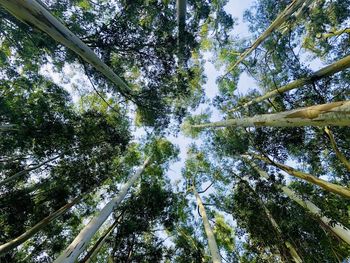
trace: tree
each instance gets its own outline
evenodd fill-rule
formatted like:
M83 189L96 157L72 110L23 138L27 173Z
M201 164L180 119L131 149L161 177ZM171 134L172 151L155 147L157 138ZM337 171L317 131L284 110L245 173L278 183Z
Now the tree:
M334 138L333 134L330 129L326 126L324 129L325 132L329 138L331 145L334 151L341 162L345 165L348 170L349 172L350 170L350 163L343 154L342 154L337 146L336 142Z
M58 210L48 216L39 222L34 226L18 237L6 243L7 244L0 245L0 255L2 255L6 253L12 249L23 243L28 239L32 237L35 233L39 231L54 220L55 219L64 213L70 208L76 204L82 199L80 198L75 198L75 199L65 205Z
M349 244L350 240L350 235L349 230L340 223L338 222L332 222L333 220L326 217L327 216L322 216L322 213L320 209L314 204L308 200L304 200L300 197L292 190L285 186L279 185L278 188L279 188L289 197L296 202L301 206L306 209L312 214L320 218L321 221L328 226L331 231L332 231L343 240L347 243ZM270 179L267 173L258 168L259 167L248 159L245 159L258 173L260 176L266 179Z
M39 29L48 34L57 41L63 44L75 52L90 64L92 65L119 88L119 92L125 96L130 93L130 89L124 81L118 76L85 44L59 21L53 16L50 13L43 3L34 1L20 2L14 2L2 1L0 4L16 17L22 21L32 26L38 27Z
M327 104L317 105L280 113L259 115L252 117L237 119L231 119L224 121L192 125L192 128L224 127L232 126L245 127L263 126L282 127L294 127L311 125L312 126L320 126L333 125L346 126L350 124L348 109L350 104L347 100L342 102L336 102Z
M348 262L350 257L349 206L349 156L350 152L349 107L349 41L348 26L350 0L297 0L291 1L259 0L243 15L252 34L243 38L231 30L236 20L226 13L228 1L168 0L103 1L69 0L40 2L35 0L25 2L0 0L0 244L1 262L162 262L239 262L243 263L294 262ZM225 74L216 81L219 89L213 101L205 97L204 84L212 75L205 76L207 61L213 61L218 71L223 67ZM169 141L178 134L193 137L185 158L182 142L179 149ZM254 79L256 88L241 95L242 82L247 76ZM205 103L207 113L196 115L200 103ZM181 134L178 128L185 118Z
M221 263L221 257L218 249L213 231L210 226L207 215L205 209L205 208L199 195L197 191L193 185L192 189L196 198L199 209L202 217L203 223L207 237L208 241L208 245L210 250L213 263Z
M253 154L254 157L269 163L283 170L291 175L317 185L323 188L328 191L335 193L347 198L350 198L350 190L346 187L341 186L336 184L330 183L314 176L292 168L292 167L286 165L271 161L270 159L259 155Z
M151 162L152 158L158 158L155 160L159 163L165 162L167 158L171 157L174 153L174 149L172 148L170 143L164 140L159 140L152 144L153 148L151 152L152 156L147 157L143 163L127 181L121 188L119 193L103 207L99 214L92 219L80 232L72 242L66 249L54 262L74 262L84 250L89 243L91 239L101 226L107 219L116 207L122 202L126 195L128 191L132 186L139 178L143 172Z
M121 103L134 102L137 106L138 119L143 123L150 126L168 125L171 117L181 120L188 107L195 107L202 99L202 63L199 55L196 63L187 63L191 58L192 54L198 54L200 26L202 22L207 26L212 24L210 14L218 13L218 18L226 15L225 19L216 24L218 37L225 34L219 24L224 23L228 27L232 26L233 21L223 10L222 6L211 6L206 2L200 2L195 1L188 4L193 10L193 17L187 25L184 35L183 61L186 65L185 70L180 70L181 79L175 78L171 75L179 70L176 61L177 51L175 30L177 26L175 1L156 4L148 4L148 1L128 2L118 2L117 4L100 2L93 6L87 4L68 1L57 3L51 3L45 8L45 14L49 15L46 10L52 10L71 27L70 29L74 36L83 40L87 47L100 55L99 63L102 67L102 60L108 68L104 67L108 72L109 79L118 80L112 73L117 72L130 88L126 88L124 83L121 91L126 96L126 100L119 99ZM65 50L60 50L56 43L49 41L48 54L39 54L39 64L45 55L49 55L60 71L64 63L76 62L76 56ZM99 93L104 92L116 93L115 88L111 88L108 81L95 72L94 65L82 63L87 74L98 89ZM16 51L21 48L21 44L27 40L27 35L19 39L19 45L15 45L11 41L7 44ZM4 32L10 37L13 35L18 36L12 27L6 27ZM68 11L78 9L81 15L66 16ZM19 56L29 60L27 51ZM42 23L37 23L51 32L51 28ZM41 39L41 45L45 37L39 34L34 36ZM34 5L41 10L43 7L39 4ZM33 59L30 63L39 67ZM8 15L4 15L5 19L11 20ZM13 11L20 11L14 7L12 2ZM61 35L60 40L65 40L64 36ZM63 24L56 19L56 23ZM55 51L61 55L54 55ZM6 5L11 7L11 3Z
M271 224L275 230L276 234L282 239L283 242L283 235L282 231L276 221L273 217L271 213L260 198L255 191L249 184L249 180L245 178L241 179L245 181L248 188L250 188L253 193L257 196L259 204L261 205L265 213ZM289 251L289 253L294 262L299 263L297 262L302 262L302 260L298 254L297 250L294 247L289 241L284 241L284 243L286 247Z
M135 172L121 189L119 194L108 203L104 207L100 212L100 214L92 219L89 223L79 234L73 241L69 247L57 258L55 262L75 262L75 261L88 244L93 235L95 234L108 217L112 212L119 204L125 197L129 189L135 182L140 176L144 169L146 168L150 161L150 158L148 157L140 168Z
M261 43L275 30L287 20L300 6L305 4L306 0L295 0L297 1L292 1L292 3L285 8L282 13L279 14L276 18L269 26L254 42L249 49L246 50L235 63L235 64L230 67L228 71L228 72L232 71L235 67L243 61L245 57L246 57L256 49L259 45Z
M207 159L207 156L202 152L197 149L193 144L192 146L188 151L188 157L186 161L186 166L183 172L188 184L188 190L192 191L195 197L196 201L203 223L207 241L212 261L216 263L217 262L222 262L221 257L214 233L209 221L205 207L197 189L198 186L207 180L212 176L209 174L214 173L213 167ZM202 193L209 189L208 188L200 192Z
M285 85L268 92L261 96L253 99L248 102L244 103L244 104L233 109L230 111L237 111L241 107L246 107L255 103L258 103L268 99L270 99L283 93L300 87L307 84L311 84L316 81L322 78L330 76L340 71L347 69L350 65L350 56L348 56L334 63L315 72L309 76L296 80Z

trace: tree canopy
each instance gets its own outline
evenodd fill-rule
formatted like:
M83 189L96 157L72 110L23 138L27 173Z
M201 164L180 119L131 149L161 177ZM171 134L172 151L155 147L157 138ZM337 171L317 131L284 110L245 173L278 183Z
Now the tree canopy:
M291 1L256 0L240 15L249 31L243 37L241 20L232 16L232 10L242 4L236 1L160 0L135 1L117 0L12 1L0 0L0 262L124 262L231 263L306 262L350 262L350 30L350 0L295 0Z

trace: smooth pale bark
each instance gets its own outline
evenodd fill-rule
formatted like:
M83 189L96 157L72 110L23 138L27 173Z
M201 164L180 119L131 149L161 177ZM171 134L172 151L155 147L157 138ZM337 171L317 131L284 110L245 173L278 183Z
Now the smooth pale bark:
M291 167L284 164L278 163L258 154L252 154L252 157L255 158L259 159L282 170L295 177L299 178L315 185L317 185L327 191L330 192L340 195L347 198L350 198L350 189L346 187L325 181L325 180L318 178L310 174L299 171Z
M82 199L81 197L76 197L72 202L68 203L50 215L45 218L21 235L2 245L0 245L0 256L8 252L13 249L22 244L33 236L54 220L63 214Z
M230 72L238 65L251 53L268 37L270 36L273 31L274 31L288 19L305 1L306 0L293 0L277 17L270 25L255 41L251 46L251 47L244 52L242 54L238 60L231 66L223 76L223 77L227 75Z
M304 14L307 10L305 9L308 8L313 2L313 6L314 8L317 4L317 0L306 0L298 10L293 15L293 19L294 21L298 21ZM281 27L283 27L282 31L281 31L283 35L287 33L290 29L291 31L291 24L286 22L284 24L286 25Z
M118 76L85 44L74 34L56 18L49 12L42 3L34 0L0 0L0 5L2 6L14 16L23 22L33 27L37 27L42 31L46 33L55 40L70 49L91 65L119 88L118 91L125 96L126 94L130 94L131 90L125 82Z
M199 195L194 186L192 189L196 198L197 204L199 208L200 213L202 217L204 227L206 235L207 235L208 244L212 259L213 263L221 263L221 257L219 251L214 234L211 227L206 213L205 208Z
M350 126L350 101L340 101L331 103L311 106L283 112L271 114L256 115L256 116L237 119L230 119L217 122L192 125L193 128L226 127L257 127L261 126L284 127L316 126L324 126L328 125L337 126Z
M281 190L291 199L306 209L312 214L319 218L324 225L326 225L329 230L334 234L350 245L350 229L344 226L340 223L323 215L323 214L320 208L319 208L314 204L310 201L304 199L298 195L293 191L287 187L285 186L280 186Z
M107 239L113 231L117 225L118 221L117 219L105 232L98 240L95 244L87 254L80 262L81 263L87 263L92 262L92 261L96 256L101 248L105 243Z
M51 158L39 164L35 165L31 167L29 167L15 174L0 182L0 186L1 186L7 183L11 182L28 173L31 171L32 171L41 167L46 164L59 158L60 156L60 155Z
M124 199L129 189L141 175L145 168L150 162L150 158L147 158L142 166L137 169L137 170L128 180L122 187L119 192L117 196L107 203L104 207L81 231L73 241L64 251L54 262L57 263L73 263L77 260L78 256L82 253L91 240L91 239L114 210Z
M230 112L239 110L241 108L245 108L249 106L277 96L283 93L294 89L299 88L307 84L310 84L322 78L330 76L336 73L346 69L350 66L350 54L342 59L338 60L338 61L319 70L307 77L301 78L293 81L285 85L268 92L263 95L253 99L246 103L238 106L230 110Z
M256 196L257 196L259 204L260 204L264 211L271 224L277 233L280 239L283 240L283 233L281 229L264 203L260 198L259 196L251 186L247 178L242 178L243 181L245 181L247 185ZM301 263L303 262L293 245L288 241L284 241L284 243L289 252L295 263Z
M343 154L342 154L337 146L337 145L332 132L331 131L328 127L325 127L324 130L328 137L330 141L331 145L331 146L336 154L336 155L340 161L344 164L348 171L350 172L350 163Z
M285 186L281 185L277 185L279 189L281 189L284 193L284 194L304 208L310 213L320 220L323 224L327 226L327 229L337 236L350 245L350 230L346 227L342 225L342 224L323 215L322 211L315 204L308 200L299 196L299 195L289 188ZM264 171L262 170L253 162L246 156L243 156L244 160L248 162L258 173L262 178L269 179L269 175Z
M346 28L345 29L335 30L337 31L332 31L325 33L319 34L318 33L317 38L323 39L326 39L332 37L338 36L345 33L350 34L350 28Z

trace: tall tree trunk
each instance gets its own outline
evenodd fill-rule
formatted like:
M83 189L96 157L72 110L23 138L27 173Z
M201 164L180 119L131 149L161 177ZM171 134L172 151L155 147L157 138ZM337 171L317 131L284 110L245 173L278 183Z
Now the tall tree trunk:
M140 176L150 161L150 158L147 158L144 163L128 180L123 186L117 196L107 203L97 216L95 216L81 231L73 241L61 254L54 262L57 263L74 263L77 259L79 255L83 252L85 248L89 243L94 234L98 231L101 226L106 220L117 206L122 202L126 195L129 189L135 182Z
M257 127L261 126L284 127L316 126L324 126L328 125L339 126L346 126L350 125L350 101L341 101L332 103L316 105L278 113L258 115L251 117L232 119L210 123L199 124L197 125L192 125L193 128L226 127Z
M41 167L46 164L59 158L62 155L58 155L58 156L53 157L43 162L38 164L31 167L29 167L19 172L18 172L11 176L0 182L0 186L1 186L8 183L13 181L26 174Z
M321 209L317 207L314 203L301 197L288 187L281 185L277 185L279 189L281 189L284 193L284 194L304 208L310 213L320 220L323 224L327 226L327 229L335 235L340 238L348 244L350 245L350 230L346 227L342 225L342 224L323 215ZM244 160L252 166L258 173L262 178L269 179L269 175L265 171L261 170L258 166L247 157L243 156Z
M350 198L350 189L333 183L328 182L322 179L316 177L310 174L299 171L289 166L284 164L278 163L269 159L264 156L256 154L251 154L252 157L255 158L259 159L284 171L293 176L319 186L325 190L342 196L348 198Z
M336 36L340 36L342 34L350 34L350 28L346 28L342 29L333 31L326 32L328 33L317 34L316 37L320 39L325 39Z
M22 244L33 236L54 220L63 214L82 199L81 197L78 197L74 199L69 203L68 203L53 213L45 218L21 235L2 245L0 245L0 256L8 252L13 249Z
M105 232L98 240L95 244L87 254L80 262L81 263L90 263L96 256L101 248L105 243L107 239L113 231L117 225L118 223L118 218Z
M230 72L238 65L252 52L268 37L269 37L274 30L275 30L289 18L306 0L293 0L276 18L270 25L255 41L251 46L251 47L244 52L242 54L239 59L235 62L233 66L231 66L223 76L223 77L227 75Z
M333 134L330 129L326 126L324 129L324 130L328 137L330 141L332 147L335 153L338 158L345 166L350 173L350 163L343 154L342 154L337 146L336 142L334 138Z
M288 250L290 255L295 263L301 263L303 262L297 251L294 247L288 240L284 241L283 234L282 230L281 229L266 206L254 189L250 186L249 182L246 178L242 178L242 180L246 182L247 185L256 196L258 199L259 204L260 204L264 211L271 224L277 233L279 238L280 239L284 242L285 246Z
M202 216L203 223L205 230L207 236L209 249L211 254L213 263L222 263L221 258L214 234L209 223L209 221L206 213L205 208L199 195L194 186L193 185L192 189L196 198L197 204L199 208L201 216Z
M0 5L4 7L8 11L18 19L27 24L33 27L36 27L46 33L55 40L70 49L77 54L84 60L90 64L119 88L118 91L125 96L131 93L131 91L127 84L108 67L94 52L56 18L54 17L42 3L35 0L0 0Z
M294 21L295 22L297 23L300 18L307 12L307 8L313 3L312 8L316 6L317 6L317 0L306 0L298 10L292 15L293 17L293 21L292 23L285 22L281 27L282 30L281 31L282 35L286 34L289 31L291 31L291 27L292 27Z
M236 111L241 108L245 108L249 106L277 96L283 93L294 89L299 88L307 84L310 84L322 78L330 76L336 73L346 69L350 66L350 54L344 58L337 61L332 64L325 67L315 72L309 76L298 79L291 82L285 85L268 92L263 95L253 99L246 103L238 106L229 111Z

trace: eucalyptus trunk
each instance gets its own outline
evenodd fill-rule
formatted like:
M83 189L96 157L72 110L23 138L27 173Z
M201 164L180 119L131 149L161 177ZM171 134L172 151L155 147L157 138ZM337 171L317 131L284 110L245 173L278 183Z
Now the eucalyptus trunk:
M350 28L345 28L343 29L336 30L334 31L330 31L326 33L318 34L315 36L320 39L325 39L333 37L339 36L343 34L350 34Z
M193 128L207 128L214 127L212 128L223 127L258 127L262 126L281 127L319 126L324 126L328 125L339 126L350 126L350 101L339 101L331 103L316 105L278 113L258 115L251 117L231 119L216 122L200 124L190 126Z
M73 241L62 253L54 262L57 263L74 263L85 248L89 243L94 235L99 229L118 205L122 202L126 195L128 191L135 182L140 176L150 161L150 158L147 158L144 163L128 180L123 186L117 196L107 203L104 207L81 231L76 237Z
M119 92L125 96L131 91L127 84L118 76L113 72L111 68L104 63L96 54L62 23L50 13L43 3L35 0L0 0L0 5L18 19L32 27L36 27L47 34L55 40L70 49L91 65L119 88Z
M199 208L200 213L202 217L203 223L207 237L209 249L210 251L213 263L222 263L221 258L214 234L211 227L206 213L205 208L200 197L194 186L192 189L196 198L197 204Z
M50 223L63 214L82 199L81 197L78 197L69 203L68 203L50 215L46 217L38 223L19 236L4 244L0 245L0 256L8 252L13 249L22 244L27 240L34 236L34 235L45 227Z
M238 106L229 111L236 111L241 108L245 108L249 106L280 95L288 91L304 86L304 85L313 83L318 80L332 75L336 73L346 69L350 67L350 55L349 55L321 69L306 77L301 78L293 81L285 85L268 92L263 95L253 99L246 103Z
M293 21L295 21L297 23L306 12L307 14L307 9L313 2L313 6L310 8L317 6L317 0L306 0L302 5L293 15ZM293 27L291 23L285 22L281 27L282 30L281 31L282 35L286 34L289 30L290 32Z
M331 131L328 127L325 127L324 130L328 137L330 141L332 147L335 153L338 158L345 166L350 173L350 163L339 149L337 146L337 145L332 132Z
M225 76L226 75L230 72L238 65L250 54L266 39L270 36L273 31L274 31L281 25L290 18L290 16L307 0L294 0L282 11L270 25L254 42L250 47L249 49L248 49L244 52L242 54L239 58L227 71L224 75Z
M350 245L350 230L344 226L340 223L323 215L323 213L320 208L318 208L315 204L308 200L299 196L299 195L289 188L285 186L281 185L277 185L279 189L281 189L284 194L304 208L311 214L320 220L323 224L327 226L327 230L331 231L334 235L338 237L348 244ZM243 156L244 160L248 162L258 173L262 178L269 179L269 175L264 171L259 168L255 163L245 156Z
M60 155L51 158L43 162L38 164L31 167L29 167L19 172L18 172L11 176L0 182L0 186L1 186L10 182L12 182L24 175L43 166L44 165L59 158L60 156Z
M78 262L83 263L90 263L95 258L99 251L105 243L107 239L111 234L117 225L118 221L117 219L105 232L98 240L95 244L87 254L81 261Z
M288 240L284 241L283 234L282 230L281 229L264 203L260 198L258 194L255 191L250 185L248 180L246 178L242 178L242 180L246 182L247 185L256 196L257 196L259 204L260 204L264 211L271 224L277 233L279 238L283 241L285 246L288 250L290 255L295 263L301 263L303 262L297 251L294 247Z
M287 165L276 162L269 159L264 156L256 154L251 154L253 158L257 158L286 172L292 176L296 177L313 184L318 186L329 192L331 192L342 196L348 198L350 198L350 189L346 187L332 183L328 182L324 180L307 173L300 171L297 170Z

